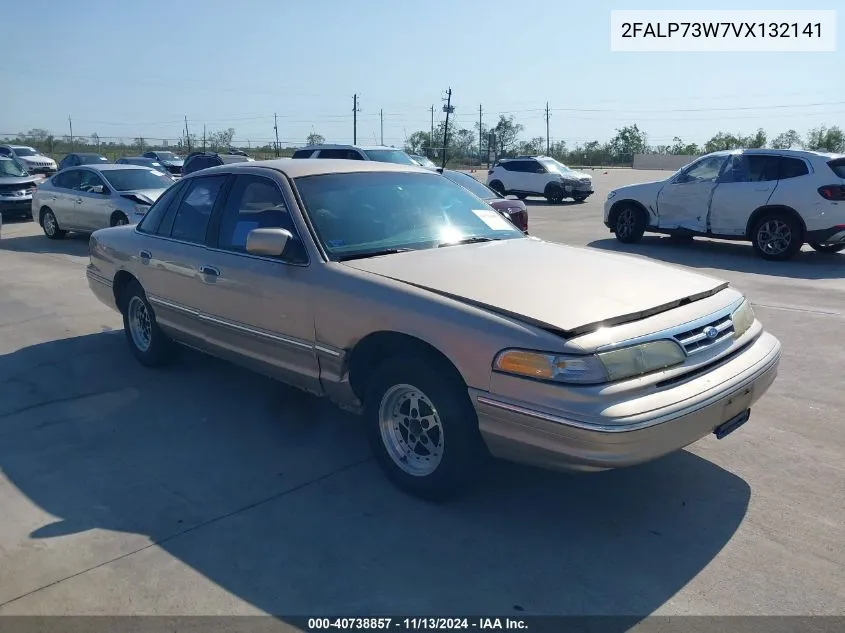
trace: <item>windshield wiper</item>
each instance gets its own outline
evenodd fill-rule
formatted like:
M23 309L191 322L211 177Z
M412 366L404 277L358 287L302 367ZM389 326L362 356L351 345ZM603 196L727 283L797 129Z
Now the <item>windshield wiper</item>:
M493 241L497 241L501 238L494 238L478 236L466 238L456 241L440 243L437 247L444 247L457 245L477 243Z
M408 252L414 249L406 248L388 248L379 250L363 252L340 256L337 261L346 261L393 254L404 252Z

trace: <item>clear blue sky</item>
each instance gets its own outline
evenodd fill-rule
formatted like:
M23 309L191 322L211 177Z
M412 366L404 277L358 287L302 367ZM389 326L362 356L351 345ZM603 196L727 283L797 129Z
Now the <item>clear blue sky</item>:
M609 139L617 127L636 122L656 145L677 136L699 143L721 130L749 133L762 126L772 135L792 127L803 133L820 124L845 126L845 7L840 0L817 0L810 6L784 1L707 2L706 9L839 9L837 53L611 53L609 39L610 9L673 9L684 3L651 1L427 0L420 2L376 0L175 0L50 2L40 10L16 0L0 0L4 33L0 69L0 135L42 127L55 134L67 134L67 116L72 115L75 134L111 137L179 138L186 114L192 131L234 127L236 141L267 142L273 137L273 113L278 112L280 140L300 144L312 129L334 142L352 141L352 94L360 94L358 142L373 142L379 134L379 108L384 110L384 142L399 146L412 131L430 128L429 108L434 103L438 121L445 88L452 87L458 125L471 128L481 103L487 123L499 113L510 113L525 126L524 137L545 135L544 106L552 107L551 136L570 144ZM796 106L834 101L839 105Z

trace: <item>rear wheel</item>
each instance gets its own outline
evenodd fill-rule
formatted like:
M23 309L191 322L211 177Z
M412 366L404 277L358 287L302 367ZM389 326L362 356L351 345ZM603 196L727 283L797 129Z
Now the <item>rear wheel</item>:
M497 180L495 180L490 183L489 187L494 191L500 195L505 196L506 192L505 188L502 182Z
M144 290L137 281L132 281L127 286L120 299L123 316L124 331L131 350L133 354L139 362L148 367L157 367L165 364L170 360L174 347L173 343L158 326L154 312L146 297Z
M775 212L764 215L756 224L752 234L752 243L756 252L766 260L777 261L789 260L799 252L803 243L802 227L790 214Z
M845 244L825 244L810 242L809 245L815 250L819 252L826 253L836 253L841 251L845 248Z
M614 230L617 240L623 243L634 243L640 241L644 234L646 226L646 217L643 210L632 205L628 205L621 208L616 216L614 224Z
M67 231L61 229L55 216L52 210L48 208L43 210L41 217L41 222L42 228L46 236L51 239L61 239L65 237Z
M408 358L391 358L381 364L371 379L365 403L365 416L370 444L377 462L389 480L405 492L429 500L441 500L461 494L476 478L486 455L478 428L478 421L464 385L459 383L426 356L413 356Z

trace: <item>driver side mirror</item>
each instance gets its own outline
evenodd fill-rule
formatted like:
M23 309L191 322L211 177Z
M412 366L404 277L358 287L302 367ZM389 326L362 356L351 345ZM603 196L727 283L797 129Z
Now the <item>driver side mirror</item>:
M246 247L246 251L251 254L274 257L281 257L289 242L294 239L292 233L286 229L276 228L261 228L252 230L247 234Z
M690 182L690 178L687 173L683 173L678 175L675 179L674 184L682 184Z

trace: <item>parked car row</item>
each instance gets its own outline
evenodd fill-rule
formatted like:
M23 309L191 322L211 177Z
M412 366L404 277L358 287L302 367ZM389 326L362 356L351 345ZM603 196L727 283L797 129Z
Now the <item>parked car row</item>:
M180 343L265 373L361 415L377 462L391 482L414 495L437 499L459 493L478 476L488 455L553 468L591 471L628 466L661 457L711 434L722 439L749 421L750 409L775 380L781 353L779 340L764 330L744 296L720 279L636 258L556 244L527 236L482 200L500 201L448 170L441 174L412 165L349 159L343 160L283 160L231 163L196 171L169 185L135 225L96 230L89 240L88 282L95 297L122 314L128 348L140 363L153 367L172 361ZM150 169L125 165L71 168L57 177L101 175L100 192L122 196L127 188L115 181L117 173L135 170L149 178ZM56 194L54 181L35 195L66 195L71 214L76 193ZM530 269L533 283L525 284L525 269Z

